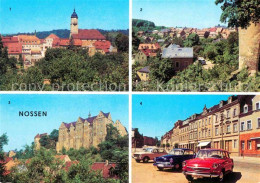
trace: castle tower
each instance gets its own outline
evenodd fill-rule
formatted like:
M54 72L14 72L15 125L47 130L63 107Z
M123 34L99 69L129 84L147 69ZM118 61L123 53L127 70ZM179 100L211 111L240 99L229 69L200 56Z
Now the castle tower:
M72 34L78 34L78 17L75 11L75 8L74 11L71 16L70 32L70 38Z

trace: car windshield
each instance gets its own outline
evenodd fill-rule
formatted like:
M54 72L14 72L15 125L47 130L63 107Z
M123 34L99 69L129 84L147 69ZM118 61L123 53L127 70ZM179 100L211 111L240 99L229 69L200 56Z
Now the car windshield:
M143 152L152 152L152 148L147 148L143 150L145 151Z
M174 155L183 155L183 150L178 150L174 149L170 151L169 154Z
M220 159L224 158L225 154L224 155L223 151L217 150L200 150L197 155L198 158L216 158Z

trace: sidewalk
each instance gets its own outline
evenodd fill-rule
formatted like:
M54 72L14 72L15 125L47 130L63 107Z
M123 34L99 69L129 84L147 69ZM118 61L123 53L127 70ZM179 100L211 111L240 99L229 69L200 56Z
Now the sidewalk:
M260 165L260 157L244 157L244 158L240 156L239 157L237 156L233 156L235 157L231 157L234 161L235 162L244 162L258 164Z

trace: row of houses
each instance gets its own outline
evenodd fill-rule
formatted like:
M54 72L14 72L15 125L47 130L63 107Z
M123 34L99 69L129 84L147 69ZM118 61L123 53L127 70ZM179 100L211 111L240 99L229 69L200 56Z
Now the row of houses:
M100 171L101 175L104 177L102 178L109 178L118 179L118 175L114 174L115 170L117 164L112 162L108 162L108 160L104 161L106 162L94 162L90 167L91 170L94 171ZM4 164L4 173L3 175L5 176L11 173L12 172L12 168L17 167L18 171L23 172L24 172L28 171L27 167L31 161L31 159L27 159L25 163L26 164L24 164L16 158L10 157L4 157L6 158L2 161L0 161L1 164ZM55 159L60 161L63 165L62 169L68 172L71 166L79 163L80 162L76 160L72 161L68 155L55 155L54 158Z
M192 149L196 151L202 148L219 148L227 150L233 155L238 156L260 156L260 95L239 95L237 96L230 96L227 101L222 101L210 108L204 107L202 112L198 114L194 114L186 119L184 120L179 120L175 122L173 128L161 137L161 144L169 144L171 148L176 147Z
M229 35L233 32L235 32L238 30L231 28L226 28L222 26L219 25L211 28L198 29L196 28L186 28L188 27L182 28L168 28L159 30L147 31L138 31L137 34L138 37L142 37L143 39L147 39L152 34L157 35L162 38L169 37L179 37L185 39L191 34L193 33L197 34L200 38L216 38L219 34L222 38L227 39Z
M49 48L67 48L70 46L81 47L88 50L88 55L92 56L96 53L106 54L113 53L117 52L117 49L111 45L110 41L106 40L105 36L100 33L98 29L78 29L78 16L74 8L74 11L71 16L70 29L70 34L69 38L61 38L54 34L51 34L43 39L38 38L36 35L28 35L6 36L1 36L4 47L7 47L8 51L8 56L23 60L25 69L31 66L34 66L37 61L45 56L46 50Z
M158 43L141 43L138 48L139 52L135 55L135 62L138 62L142 64L145 64L149 56L150 57L154 57L158 55L162 58L169 59L172 61L174 69L175 72L182 71L192 64L194 60L194 56L193 49L192 47L183 47L183 48L178 45L174 44L171 44L166 47L165 46L162 50ZM149 75L150 71L148 66L145 67L137 71L137 75L140 81L148 81L149 79Z
M73 37L69 38L61 38L54 34L50 34L50 35L43 39L39 39L36 35L28 35L6 36L2 36L3 47L7 47L9 57L14 57L17 59L22 58L24 63L24 67L27 68L31 66L34 66L37 61L44 57L47 49L50 48L67 48L72 45L77 47L81 47L88 50L89 55L92 56L98 52L102 54L108 54L113 52L117 52L116 48L113 47L110 42L106 40L104 36L100 32L98 38L94 36L88 36L91 35L97 35L96 30L81 30L80 33L81 37L77 36L74 39Z

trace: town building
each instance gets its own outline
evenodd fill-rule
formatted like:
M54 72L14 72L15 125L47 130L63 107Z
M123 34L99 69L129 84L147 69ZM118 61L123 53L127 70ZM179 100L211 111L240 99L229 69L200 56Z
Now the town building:
M70 38L61 38L54 34L50 34L50 35L43 39L39 39L36 35L28 35L6 36L1 36L4 47L7 47L8 51L8 57L15 57L17 60L20 59L24 62L24 68L26 69L32 66L41 59L45 57L45 54L48 48L67 48L70 46L81 47L88 50L88 53L91 57L97 53L105 54L116 53L117 49L111 45L110 41L106 40L106 39L98 30L94 29L79 29L78 22L78 16L74 8L74 11L71 16L70 29Z
M240 143L239 141L240 147L240 155L245 156L260 156L260 95L256 95L251 100L251 97L247 98L249 99L243 103L241 107L241 112L239 116L240 120L240 137L239 135Z
M58 141L56 145L56 151L59 152L64 148L67 150L71 148L78 149L81 147L88 148L92 146L97 147L100 143L104 141L107 134L107 124L111 124L115 127L116 127L119 132L120 135L123 136L127 135L127 132L124 126L118 120L114 123L112 120L111 114L100 111L100 113L96 116L92 116L89 114L88 118L83 118L79 117L77 121L69 123L62 122L59 128L59 134Z
M201 113L195 114L184 120L178 120L170 131L166 132L161 139L162 144L171 143L170 146L172 148L177 146L181 148L189 148L195 151L204 148L218 148L227 150L234 156L242 155L247 156L260 156L260 150L260 96L246 95L240 95L236 96L231 96L225 101L221 101L217 104L209 108L204 107Z
M158 52L159 53L161 51L160 46L158 43L142 43L140 44L139 45L138 50L144 50L149 52L149 56L152 57L156 56Z
M37 134L34 138L35 149L38 150L39 150L41 146L40 141L40 139L44 136L48 136L48 134L46 133L42 133L44 134Z
M147 66L137 71L137 75L140 81L149 81L149 72L150 74L149 66Z
M193 52L193 48L191 47L192 48L184 47L186 48L182 48L178 45L172 44L165 48L163 49L162 54L162 58L167 58L172 60L173 62L175 72L176 71L182 71L187 68L187 67L193 63L194 56Z

